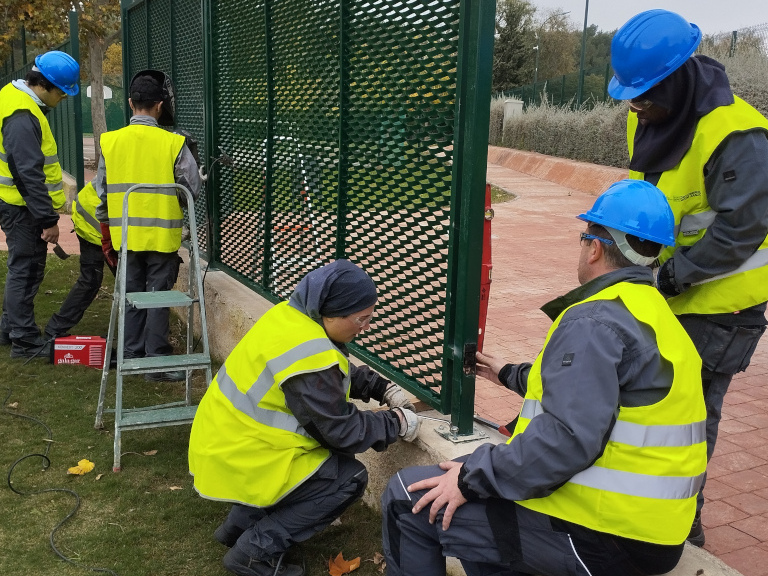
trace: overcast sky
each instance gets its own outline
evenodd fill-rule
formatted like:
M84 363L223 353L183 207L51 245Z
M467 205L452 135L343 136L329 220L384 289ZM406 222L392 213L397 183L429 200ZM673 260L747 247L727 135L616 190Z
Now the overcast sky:
M663 8L678 13L701 28L704 34L715 34L768 23L768 0L634 0L630 1L616 0L589 0L588 25L596 24L601 31L610 31L618 28L634 15L645 10L656 8ZM554 10L570 11L568 17L580 30L583 26L586 0L529 0L531 4L537 8L537 20Z

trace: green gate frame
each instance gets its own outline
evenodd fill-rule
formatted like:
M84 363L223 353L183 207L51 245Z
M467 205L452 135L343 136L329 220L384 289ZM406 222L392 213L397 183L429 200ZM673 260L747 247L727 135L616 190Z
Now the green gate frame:
M299 161L294 157L286 158L286 149L301 149L285 131L285 110L277 110L279 79L284 81L286 48L271 42L277 27L284 26L291 3L284 0L253 0L244 19L257 11L262 17L260 33L267 41L260 56L252 56L255 70L267 69L265 76L255 79L253 70L248 75L266 104L263 109L251 100L237 105L264 111L247 119L259 125L249 135L248 162L252 173L261 168L263 177L262 205L258 206L257 178L250 176L251 197L238 196L236 169L213 162L222 143L239 138L231 132L232 111L219 101L221 66L216 66L217 34L224 34L216 25L227 26L227 40L236 44L235 21L217 22L217 14L224 0L121 0L125 86L137 69L155 67L169 71L176 82L178 100L189 105L196 97L203 101L201 116L184 112L179 121L199 139L209 176L205 205L196 209L205 213L204 251L210 262L272 302L279 302L296 277L281 275L275 260L287 253L273 226L286 216L285 170ZM403 349L424 343L401 331L392 336L406 341L388 357L387 339L372 329L371 345L349 345L353 354L450 417L463 436L473 432L475 359L478 330L485 185L495 8L495 0L406 0L398 10L440 10L439 14L459 15L449 23L425 20L410 31L428 42L443 33L457 48L438 64L455 76L455 92L440 94L438 100L453 107L444 117L453 119L448 131L451 146L440 148L451 158L435 160L442 172L430 173L427 164L417 166L422 179L444 182L450 172L449 214L442 234L447 235L446 270L426 271L438 277L444 308L437 361L440 365L437 384L426 384L402 366ZM355 77L352 62L366 59L347 45L356 33L353 18L364 19L363 4L391 19L386 31L396 35L399 14L382 11L380 2L335 0L338 12L326 16L340 50L334 65L338 75L337 134L322 134L322 142L305 137L314 150L325 144L328 157L318 158L323 184L336 183L336 195L315 201L334 209L322 213L336 232L332 243L317 250L321 262L357 254L348 227L355 224L350 210L357 210L357 218L377 217L389 210L359 202L361 198L350 195L357 183L355 177L369 177L374 168L363 174L352 158L361 142L370 146L370 129L357 141L350 140L349 122L369 119L377 110L372 108L364 118L351 102L360 95L360 83L370 82L372 94L377 80ZM404 101L391 102L376 92L378 108L391 110L380 144L389 156L380 162L396 176L408 173L407 164L418 160L420 140L414 140L428 128L429 113L412 121L408 111L414 109L406 84ZM259 233L253 245L253 271L245 274L241 256L225 253L223 224L235 209L222 202L246 205L249 225L256 225ZM377 279L384 303L388 289ZM332 72L319 70L316 77L334 77ZM183 37L177 20L187 18ZM311 5L316 12L334 1ZM401 275L418 275L421 270L406 269ZM202 78L179 73L189 68ZM399 144L386 139L397 134ZM418 203L410 211L419 217ZM392 111L402 110L398 121ZM390 48L397 57L398 44ZM375 258L368 266L376 268Z

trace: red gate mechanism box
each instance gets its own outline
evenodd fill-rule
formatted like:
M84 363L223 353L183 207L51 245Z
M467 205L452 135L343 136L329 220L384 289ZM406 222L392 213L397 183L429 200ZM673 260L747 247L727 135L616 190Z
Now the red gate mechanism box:
M103 368L105 353L106 339L96 336L68 336L64 337L56 338L54 342L53 359L53 363L57 365L62 364L79 364L101 369Z

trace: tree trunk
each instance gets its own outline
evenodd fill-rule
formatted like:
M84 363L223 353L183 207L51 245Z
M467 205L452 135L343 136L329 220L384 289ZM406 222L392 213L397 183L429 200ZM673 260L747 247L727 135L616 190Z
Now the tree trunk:
M104 39L97 36L89 32L87 38L89 57L89 66L91 81L91 116L93 127L93 133L95 152L95 160L97 166L101 154L100 143L100 135L107 131L104 98L103 67L103 59L107 47Z

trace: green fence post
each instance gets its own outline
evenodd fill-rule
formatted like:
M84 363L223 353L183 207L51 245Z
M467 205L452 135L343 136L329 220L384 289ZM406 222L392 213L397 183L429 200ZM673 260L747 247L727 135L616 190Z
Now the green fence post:
M217 124L215 120L216 114L216 100L214 94L214 85L215 69L213 61L213 25L212 4L211 0L203 0L202 9L203 57L203 77L204 121L205 131L204 135L206 156L210 159L218 138ZM207 223L207 252L210 266L215 267L221 260L221 212L220 193L217 175L220 168L211 163L207 165L208 179L206 183Z
M339 4L339 108L338 133L339 159L338 164L337 229L335 248L335 255L337 259L346 257L346 242L345 233L347 225L347 198L349 159L349 140L346 127L347 116L349 105L349 63L346 55L348 10L347 6L348 2L341 0Z
M265 147L265 177L264 238L263 249L264 253L262 267L262 285L265 290L269 290L272 264L273 220L274 169L273 147L274 143L275 105L274 80L272 61L272 37L271 16L273 4L273 0L266 0L264 4L265 34L266 81L267 103Z
M84 176L83 128L82 109L82 89L72 99L74 110L74 148L75 174L73 174L77 182L78 190L82 189L85 185ZM80 59L79 40L79 29L77 12L71 10L68 15L69 25L71 56L79 63Z
M443 387L441 393L443 407L449 400L452 423L459 426L459 434L467 435L473 432L475 377L475 353L477 345L480 293L480 283L488 135L489 130L491 73L494 33L495 0L461 3L456 112L454 131L454 157L462 160L453 164L451 219L451 248L448 260L448 296L444 345Z

